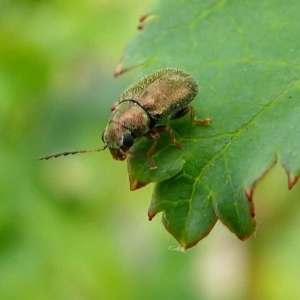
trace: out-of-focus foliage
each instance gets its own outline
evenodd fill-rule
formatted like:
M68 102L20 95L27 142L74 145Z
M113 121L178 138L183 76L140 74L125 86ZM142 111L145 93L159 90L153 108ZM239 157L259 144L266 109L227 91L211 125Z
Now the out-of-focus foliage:
M184 255L175 251L168 251L168 247L176 244L162 229L158 219L148 223L146 214L152 187L130 193L125 164L111 159L109 152L38 162L37 157L59 151L92 148L102 145L100 135L106 124L112 104L131 81L130 74L114 80L112 74L125 44L135 33L138 18L147 4L138 0L122 1L13 1L7 0L0 3L0 205L0 299L183 299L240 299L252 294L274 299L300 297L299 284L291 286L299 275L299 218L294 206L299 198L299 188L287 194L284 184L273 186L279 175L281 183L284 177L282 170L274 172L270 182L262 183L254 196L258 211L264 211L258 217L259 229L255 238L246 243L240 243L219 226L200 246ZM278 220L278 228L268 228L272 220Z

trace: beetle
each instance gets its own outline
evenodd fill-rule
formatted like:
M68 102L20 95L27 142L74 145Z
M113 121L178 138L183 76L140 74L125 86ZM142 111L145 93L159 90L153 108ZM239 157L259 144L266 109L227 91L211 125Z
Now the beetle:
M195 116L194 108L188 104L197 96L199 89L198 81L192 76L183 70L172 68L165 68L157 71L143 78L134 85L123 92L120 96L117 103L113 104L111 116L105 130L102 134L102 140L105 144L102 148L91 150L72 151L64 152L42 157L40 160L46 160L53 157L64 156L72 154L91 152L98 152L109 148L113 158L117 160L125 160L129 154L133 153L129 151L134 144L135 140L141 137L153 138L153 143L147 153L148 164L151 170L157 167L152 159L156 147L161 133L165 131L169 133L171 142L179 148L183 148L183 145L175 140L174 134L172 128L168 125L161 125L167 121L180 118L190 112L190 121L204 125L212 123L210 119L199 120Z

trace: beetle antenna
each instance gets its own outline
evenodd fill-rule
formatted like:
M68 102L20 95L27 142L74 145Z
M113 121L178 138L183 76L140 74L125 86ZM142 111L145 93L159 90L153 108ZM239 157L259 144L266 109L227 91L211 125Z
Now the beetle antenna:
M107 147L107 145L106 145L102 147L97 149L86 150L70 151L63 152L50 155L39 158L39 161L43 160L47 160L51 158L56 158L61 156L74 155L79 153L83 153L98 152L105 150Z

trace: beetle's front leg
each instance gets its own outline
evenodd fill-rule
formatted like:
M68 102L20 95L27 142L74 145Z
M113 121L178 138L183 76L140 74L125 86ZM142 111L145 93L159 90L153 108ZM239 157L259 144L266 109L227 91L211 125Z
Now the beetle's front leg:
M169 126L163 125L159 125L161 126L157 126L152 129L143 136L150 138L152 138L154 140L152 145L150 148L147 153L148 161L151 170L152 169L156 169L157 167L154 163L153 159L152 158L154 154L156 148L160 137L160 133L166 131L168 132L170 136L170 140L175 146L179 148L183 148L184 146L183 144L179 143L175 140L173 129Z

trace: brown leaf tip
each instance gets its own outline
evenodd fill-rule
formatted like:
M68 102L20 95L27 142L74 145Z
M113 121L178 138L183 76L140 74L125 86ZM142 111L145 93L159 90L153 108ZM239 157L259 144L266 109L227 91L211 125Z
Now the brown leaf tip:
M143 14L142 14L139 19L140 24L141 23L144 22L149 15L150 14L145 14L147 13Z
M253 198L254 189L252 187L250 188L246 188L245 190L245 194L249 202L252 202Z
M253 197L254 189L255 185L250 188L246 188L244 191L247 198L249 202L250 206L250 214L253 219L255 216L255 209L253 201Z
M144 29L145 25L145 22L147 18L149 15L147 14L142 14L139 19L139 24L137 28L139 30L140 30Z
M139 180L132 180L131 178L130 183L130 190L133 191L143 187L147 185L147 183L143 183L138 181Z
M114 72L114 77L117 77L124 73L125 71L127 70L123 69L123 66L121 62L120 64L118 64Z
M149 210L148 211L148 217L149 221L153 221L151 220L156 216L157 212L150 206Z
M250 205L250 215L253 219L255 216L255 209L254 204L251 200Z
M294 187L298 180L300 176L300 174L298 175L293 175L295 174L288 173L288 185L289 189L292 189Z

